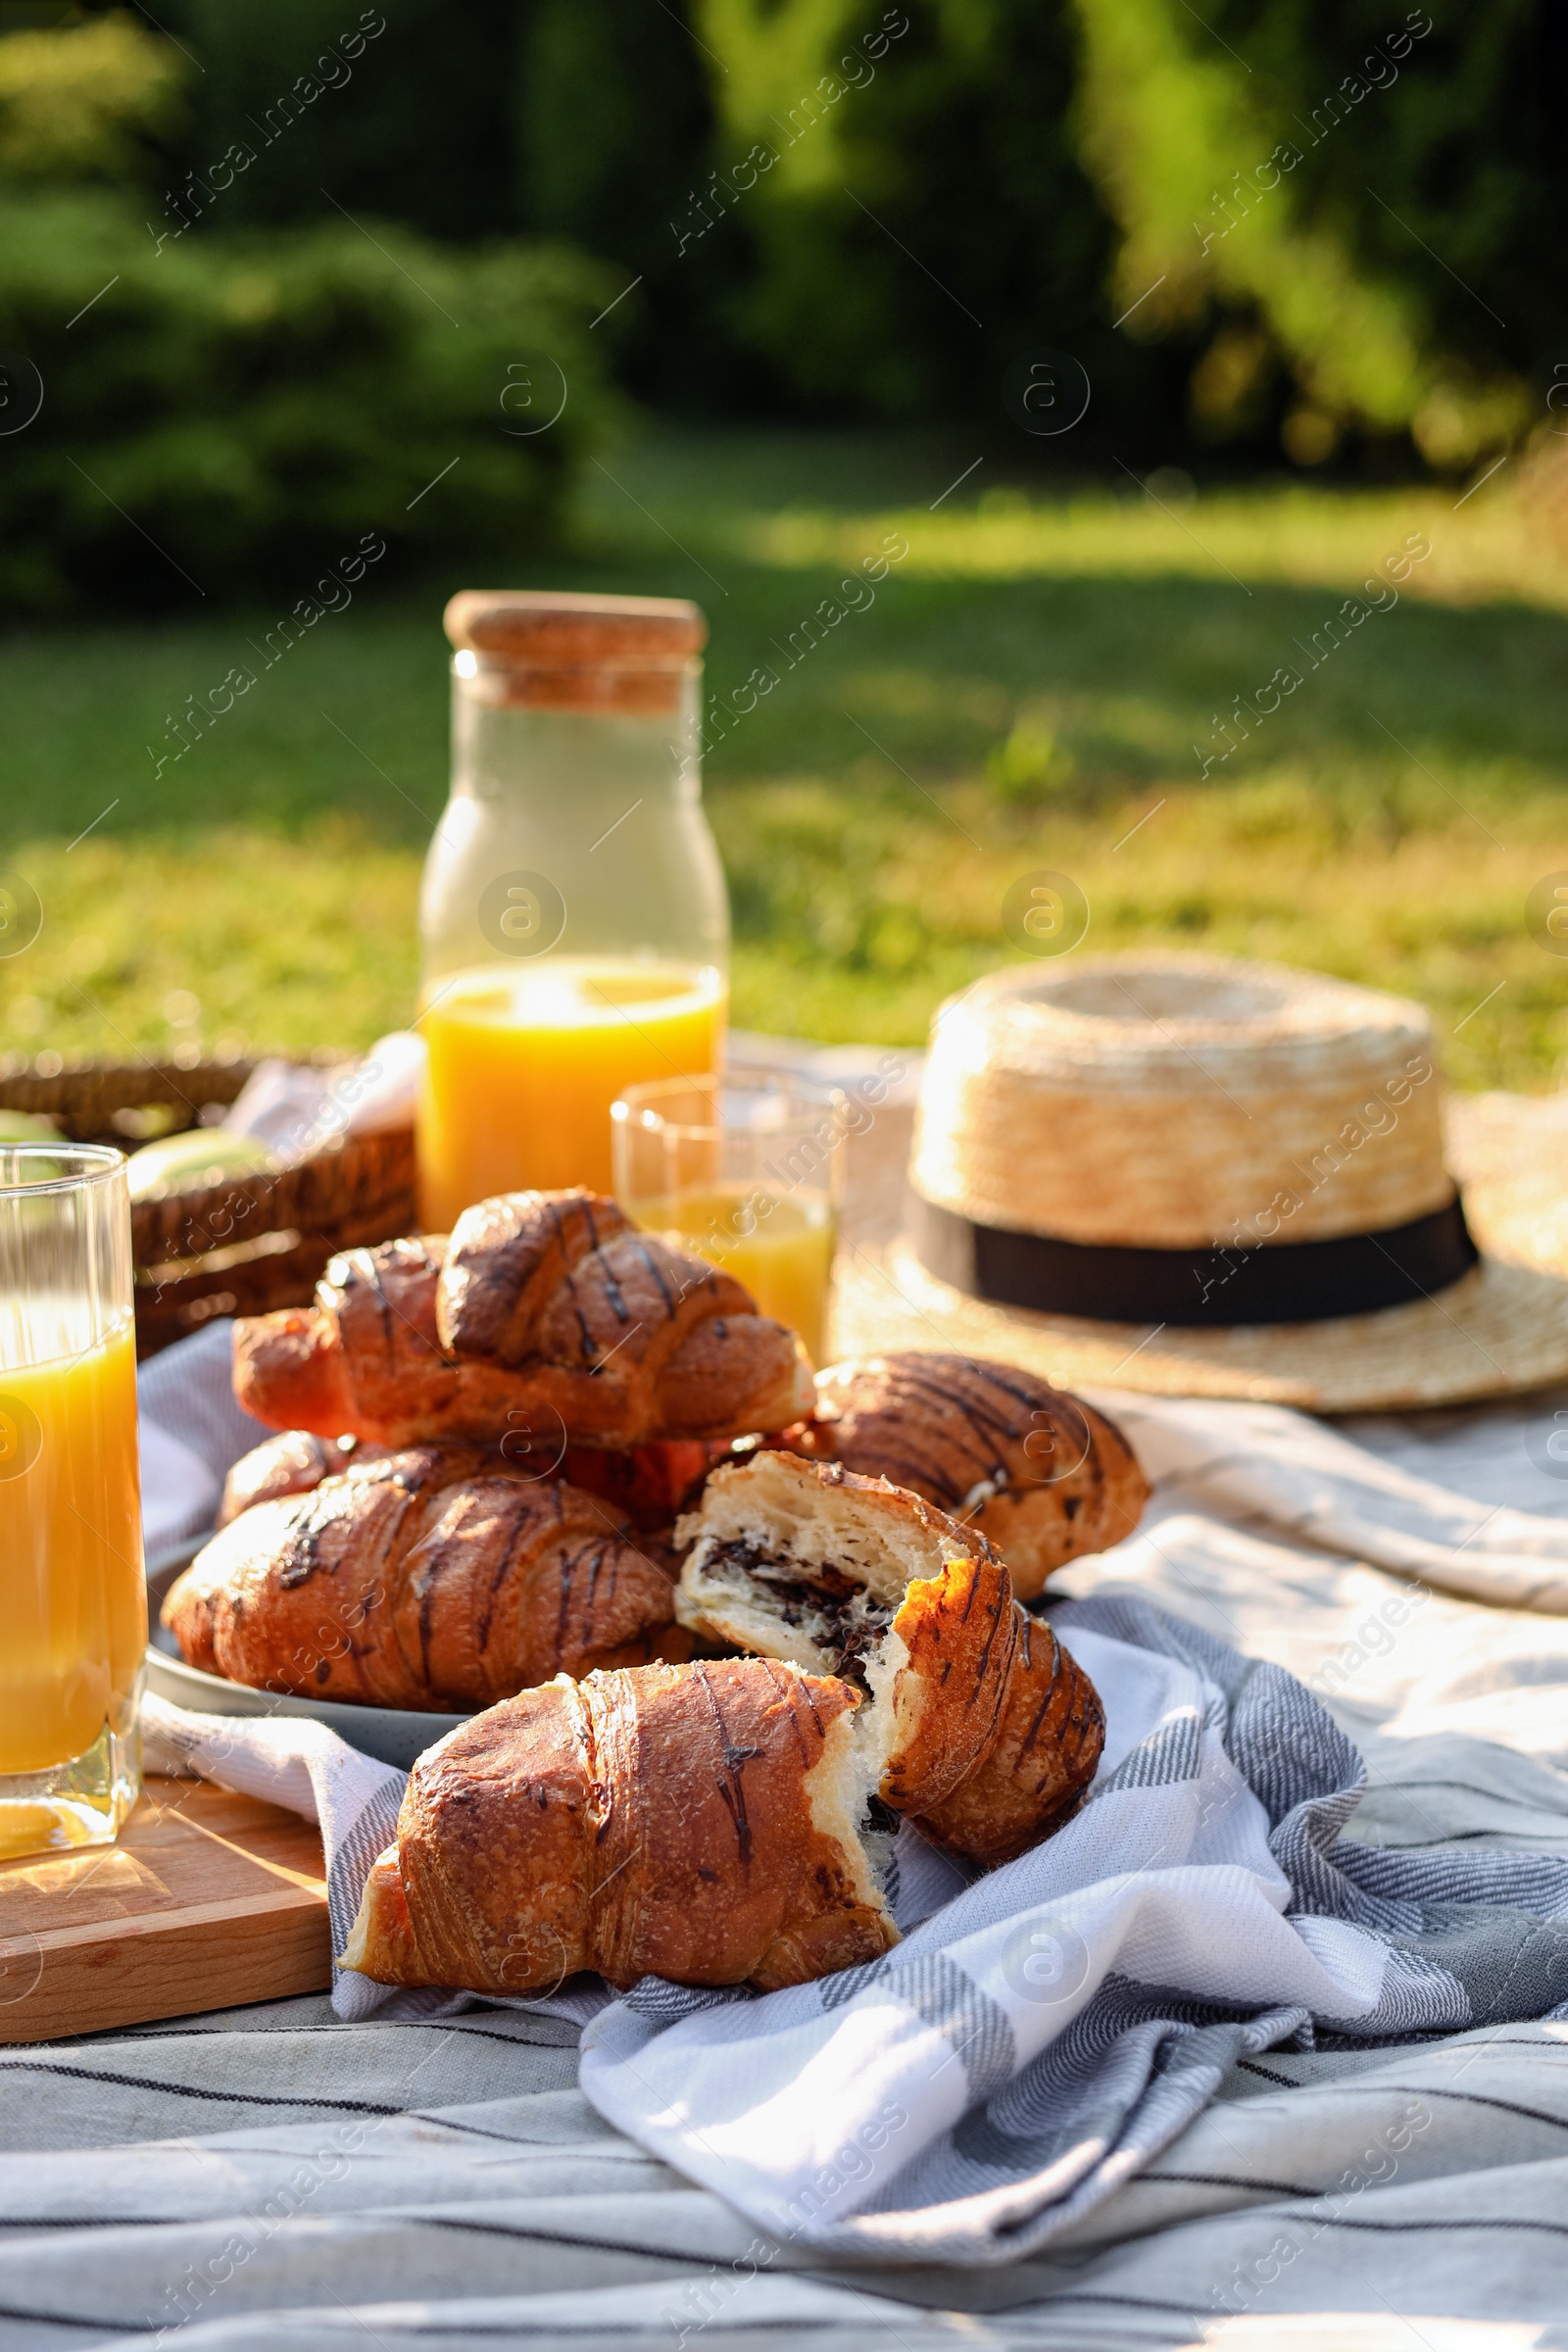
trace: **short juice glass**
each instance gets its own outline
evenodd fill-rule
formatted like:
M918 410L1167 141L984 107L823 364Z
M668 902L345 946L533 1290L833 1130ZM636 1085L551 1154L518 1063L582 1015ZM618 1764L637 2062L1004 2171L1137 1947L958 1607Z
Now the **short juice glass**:
M729 1272L752 1293L761 1312L798 1331L814 1365L821 1364L849 1119L843 1092L768 1068L741 1066L721 1074L630 1085L611 1108L614 1187L617 1200L636 1222Z
M0 1857L113 1841L140 1789L139 1705L147 1630L140 1517L130 1225L123 1157L114 1150L44 1145L0 1149Z

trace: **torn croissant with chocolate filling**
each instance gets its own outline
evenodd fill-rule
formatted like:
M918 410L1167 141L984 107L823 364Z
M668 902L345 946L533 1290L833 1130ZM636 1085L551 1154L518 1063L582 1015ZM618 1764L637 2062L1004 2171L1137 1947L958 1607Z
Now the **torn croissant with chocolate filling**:
M916 1817L945 1845L988 1866L1009 1859L1062 1824L1090 1785L1103 1742L1103 1716L1090 1681L1043 1623L1029 1619L1015 1601L1006 1571L983 1538L952 1521L917 1495L877 1480L777 1451L711 1472L700 1508L677 1523L676 1541L689 1548L675 1601L678 1622L710 1638L854 1683L867 1697L855 1726L867 1790L895 1810Z

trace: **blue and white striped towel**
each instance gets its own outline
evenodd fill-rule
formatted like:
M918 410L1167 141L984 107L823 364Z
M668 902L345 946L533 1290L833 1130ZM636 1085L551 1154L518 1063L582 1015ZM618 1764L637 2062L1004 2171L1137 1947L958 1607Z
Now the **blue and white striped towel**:
M772 2239L839 2259L997 2266L1038 2249L1127 2182L1196 2119L1235 2061L1268 2047L1369 2045L1568 2012L1568 1858L1478 1849L1382 1850L1344 1837L1365 1783L1360 1755L1301 1683L1129 1594L1106 1593L1057 1607L1053 1622L1098 1686L1107 1710L1107 1747L1088 1805L1055 1838L964 1887L906 1826L898 1845L900 1945L880 1962L782 1993L696 1992L648 1979L621 2000L581 1982L538 2007L584 2024L580 2086L595 2107L633 2140L738 2208ZM318 1726L187 1717L157 1709L160 1755L323 1816L340 1937L371 1856L391 1835L403 1776L313 1751L341 1745ZM333 1997L342 2016L426 2017L467 2005L442 1995L392 1995L344 1975Z

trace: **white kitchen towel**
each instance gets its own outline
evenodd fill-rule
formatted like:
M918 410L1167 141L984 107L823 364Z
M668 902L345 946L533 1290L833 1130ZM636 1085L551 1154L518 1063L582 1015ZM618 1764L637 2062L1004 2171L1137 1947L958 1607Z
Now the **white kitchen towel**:
M691 1989L648 1978L617 2001L584 1979L530 2006L585 2024L580 2083L589 2102L635 2142L724 2198L774 2239L831 2257L992 2267L1037 2250L1108 2198L1195 2121L1238 2059L1273 2045L1374 2044L1549 2015L1568 2003L1568 1858L1465 1848L1380 1852L1344 1837L1365 1783L1359 1756L1315 1698L1280 1667L1255 1662L1129 1593L1063 1604L1054 1622L1102 1693L1107 1746L1089 1803L1056 1838L929 1908L899 1902L906 1939L880 1961L779 1993ZM352 1756L320 1726L179 1716L156 1710L156 1754L322 1820L338 1949L371 1860L392 1834L403 1776ZM456 2015L462 1993L392 1994L343 1971L333 2004L346 2017ZM906 1826L900 1861L923 1845Z
M381 1133L412 1124L426 1058L425 1041L417 1032L402 1031L382 1036L365 1055L327 1068L273 1058L258 1061L236 1101L226 1110L220 1123L224 1132L251 1136L269 1145L284 1166L293 1166L325 1149L337 1136Z
M1365 1784L1359 1755L1296 1679L1127 1595L1105 1592L1056 1609L1053 1621L1101 1690L1107 1711L1107 1749L1089 1803L1059 1835L958 1895L878 1963L765 1998L704 1994L647 1981L588 2026L580 2080L585 2095L628 2135L728 2199L775 2238L843 2258L998 2266L1040 2249L1140 2172L1207 2105L1227 2069L1260 2048L1364 2045L1557 2013L1568 2001L1568 1860L1473 1848L1383 1852L1344 1837Z
M1091 1397L1119 1423L1155 1487L1223 1517L1261 1520L1312 1545L1348 1554L1494 1605L1568 1615L1568 1520L1500 1503L1488 1505L1453 1493L1341 1435L1330 1425L1289 1408L1264 1404L1164 1399L1105 1389ZM1568 1494L1568 1454L1559 1459L1562 1431L1537 1412L1513 1476L1517 1487L1559 1507ZM1500 1435L1508 1429L1503 1416L1480 1416Z

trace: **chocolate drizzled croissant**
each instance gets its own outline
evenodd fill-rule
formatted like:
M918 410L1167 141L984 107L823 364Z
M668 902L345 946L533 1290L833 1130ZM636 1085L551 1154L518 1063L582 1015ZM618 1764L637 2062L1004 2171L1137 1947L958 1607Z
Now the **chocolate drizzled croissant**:
M1032 1622L1014 1599L1007 1573L984 1540L911 1494L831 1464L811 1465L785 1451L767 1451L710 1473L700 1507L677 1523L676 1543L689 1547L675 1603L679 1622L706 1637L856 1681L870 1696L858 1733L878 1795L895 1810L915 1815L944 1845L988 1865L1013 1857L1065 1821L1093 1778L1103 1743L1103 1714L1090 1681L1046 1626Z
M416 1761L400 1812L397 1842L373 1866L341 1962L387 1984L459 1986L499 1995L552 1987L579 1970L594 1969L622 1989L650 1973L690 1984L776 1988L881 1956L898 1939L856 1826L859 1789L853 1739L856 1690L767 1660L744 1659L594 1674L579 1685L562 1678L492 1708L448 1736Z
M1017 1367L960 1355L913 1350L842 1362L817 1375L815 1415L789 1442L808 1458L831 1459L917 1494L986 1536L1005 1559L1018 1598L1035 1599L1054 1570L1073 1558L1106 1549L1134 1531L1149 1494L1148 1483L1119 1429L1096 1408Z
M511 1434L620 1449L657 1440L704 1440L782 1428L811 1404L810 1375L797 1338L758 1312L749 1294L732 1278L634 1228L612 1200L579 1190L505 1195L465 1211L451 1235L416 1238L346 1252L330 1263L312 1307L240 1320L234 1328L234 1386L239 1403L272 1426L400 1446L442 1439L499 1443Z
M494 1457L474 1449L434 1446L374 1453L304 1493L255 1504L215 1537L170 1590L162 1613L188 1663L255 1687L314 1697L435 1711L478 1708L555 1675L690 1654L691 1641L672 1625L673 1597L668 1578L635 1544L625 1519L599 1498L565 1486L495 1476Z

